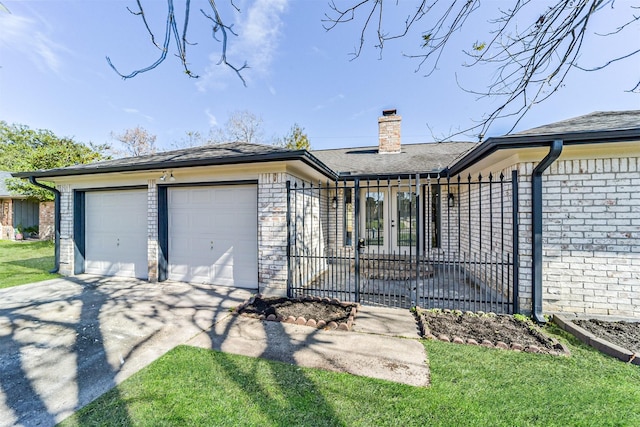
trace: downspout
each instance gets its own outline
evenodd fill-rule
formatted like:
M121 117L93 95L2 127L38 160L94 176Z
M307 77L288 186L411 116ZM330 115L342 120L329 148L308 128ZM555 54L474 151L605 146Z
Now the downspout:
M61 215L60 206L60 192L55 188L47 186L38 182L34 176L29 176L28 178L30 183L36 186L44 189L53 193L54 195L54 217L55 239L54 249L55 253L54 260L54 268L49 273L56 273L59 271L60 263L60 219Z
M534 168L532 175L532 229L533 233L532 250L532 282L533 316L535 321L539 323L546 323L542 310L542 262L543 256L542 233L542 215L543 211L542 204L542 174L553 162L557 160L561 153L563 148L563 140L554 140L551 144L549 152L545 158Z

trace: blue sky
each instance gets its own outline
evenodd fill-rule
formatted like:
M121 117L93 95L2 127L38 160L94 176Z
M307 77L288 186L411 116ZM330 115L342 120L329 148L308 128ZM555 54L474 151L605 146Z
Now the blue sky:
M198 10L208 2L192 0L190 40L199 44L187 48L191 69L202 77L196 80L186 77L172 50L167 61L155 70L124 81L107 66L106 55L125 73L151 64L158 56L139 18L130 14L125 7L135 8L135 0L15 1L1 0L11 13L0 13L0 120L51 130L58 135L73 137L78 141L99 143L113 142L110 135L140 125L157 136L157 145L165 149L184 139L187 131L198 131L206 135L211 126L223 125L232 111L247 110L263 118L266 139L283 136L295 122L304 127L314 149L377 145L377 118L383 109L396 108L402 117L403 143L427 142L460 128L466 128L497 105L495 100L482 100L457 88L456 77L467 87L482 90L493 70L461 68L465 58L459 51L488 38L488 15L480 15L456 35L456 41L442 59L438 70L429 77L415 71L417 63L401 54L419 52L420 32L387 44L380 61L373 34L369 34L362 56L352 62L349 57L360 36L358 22L326 32L321 19L330 11L326 0L235 0L242 13L233 13L223 0L223 11L240 36L229 39L228 59L239 65L246 60L252 68L244 71L247 87L229 70L217 64L221 46L210 37L210 26ZM596 73L573 70L563 88L547 102L533 108L515 130L520 130L596 111L640 109L640 95L623 92L634 86L640 74L640 55ZM607 39L591 36L580 61L589 66L600 65L614 55L637 49L640 27L637 23L621 36ZM630 1L620 0L593 23L592 31L605 31L630 16ZM148 19L162 39L166 1L146 0ZM509 120L496 123L487 136L504 134L511 126ZM413 3L401 0L397 15L403 17L401 10ZM504 6L507 2L485 1L492 7ZM388 10L395 14L394 2L389 2Z

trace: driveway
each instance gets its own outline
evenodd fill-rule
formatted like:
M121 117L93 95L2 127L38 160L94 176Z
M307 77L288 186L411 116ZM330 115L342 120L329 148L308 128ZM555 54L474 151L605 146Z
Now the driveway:
M249 290L172 282L152 283L131 279L84 276L64 278L0 290L0 426L21 425L54 425L124 380L175 346L186 342L201 332L211 329L212 325L230 315L230 309L250 296Z

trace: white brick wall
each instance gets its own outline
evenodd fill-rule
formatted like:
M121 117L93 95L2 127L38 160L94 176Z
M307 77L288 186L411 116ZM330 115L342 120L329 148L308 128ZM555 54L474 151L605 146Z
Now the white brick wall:
M294 178L285 173L264 173L259 175L258 190L258 284L260 292L269 295L286 295L287 287L287 224L286 220L287 200L286 181Z
M156 180L151 178L148 182L148 241L147 245L148 273L148 280L151 282L158 282L158 259L159 255L158 250L159 245L158 240L158 195Z
M640 173L638 166L640 159L633 158L618 158L558 161L551 166L544 177L543 217L544 249L543 273L544 311L624 316L640 316L640 192Z
M74 251L73 228L73 192L69 185L62 185L57 187L60 192L61 213L60 224L60 274L67 276L73 275L74 271Z

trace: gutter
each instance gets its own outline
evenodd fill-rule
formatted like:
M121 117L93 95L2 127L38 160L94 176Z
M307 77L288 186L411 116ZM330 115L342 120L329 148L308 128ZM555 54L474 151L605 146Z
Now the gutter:
M49 191L54 194L54 218L55 240L54 248L55 252L54 260L54 268L49 273L58 273L60 266L60 220L61 216L60 201L60 192L55 188L47 186L38 182L37 181L35 176L29 176L28 179L31 184Z
M543 147L547 146L549 141L562 140L564 145L598 144L637 141L640 137L640 128L606 131L567 132L562 133L531 135L527 134L523 135L509 135L501 137L493 137L486 140L475 148L449 168L450 175L455 175L495 152L499 150L536 147Z
M542 175L547 168L555 161L556 161L562 152L563 146L563 140L557 139L552 142L550 148L549 152L534 169L532 175L532 242L532 285L533 313L534 320L539 323L546 323L542 310L542 260L543 256L542 237Z
M25 172L13 173L12 176L20 178L28 178L32 177L43 178L50 178L64 176L87 175L120 172L132 172L153 170L174 169L189 167L231 165L280 161L300 161L332 179L336 179L338 175L318 159L305 150L295 150L297 151L280 152L254 155L245 155L221 157L174 160L163 158L151 161L129 164L101 165L100 163L71 167ZM160 153L155 157L161 157L165 153Z

